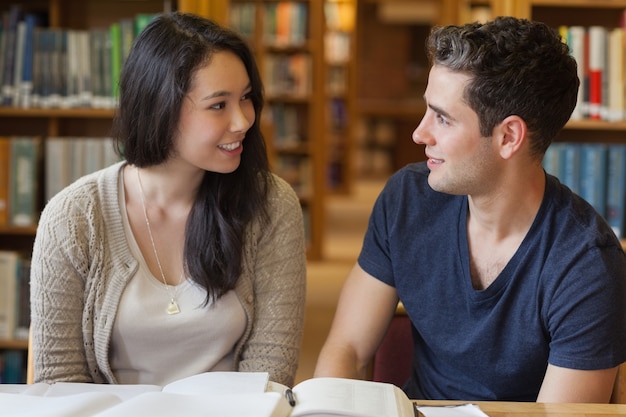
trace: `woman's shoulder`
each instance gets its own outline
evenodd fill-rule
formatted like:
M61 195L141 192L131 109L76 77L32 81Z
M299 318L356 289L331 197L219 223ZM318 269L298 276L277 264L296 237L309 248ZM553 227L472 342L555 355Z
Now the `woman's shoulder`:
M268 195L270 200L286 201L285 200L299 203L299 198L296 192L292 186L285 180L281 177L273 173L269 178L269 190Z

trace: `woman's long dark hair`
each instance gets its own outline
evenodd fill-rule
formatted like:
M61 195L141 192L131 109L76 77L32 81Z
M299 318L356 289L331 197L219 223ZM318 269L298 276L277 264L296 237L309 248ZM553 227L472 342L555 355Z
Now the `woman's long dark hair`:
M208 20L195 15L175 12L158 16L137 37L120 74L119 106L113 125L113 133L119 153L129 163L139 167L148 167L165 162L173 153L182 102L189 90L193 76L198 69L207 63L215 52L231 51L241 59L250 78L252 100L256 115L255 122L246 134L245 145L239 167L231 173L206 172L186 224L184 256L186 273L207 291L206 303L215 300L234 287L242 271L242 262L245 249L245 234L251 222L257 217L267 221L267 192L271 178L265 144L259 125L263 101L263 86L252 52L239 35Z

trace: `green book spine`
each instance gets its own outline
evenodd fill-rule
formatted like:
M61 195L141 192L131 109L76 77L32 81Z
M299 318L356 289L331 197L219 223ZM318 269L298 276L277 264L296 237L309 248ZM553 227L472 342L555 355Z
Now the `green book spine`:
M119 90L119 81L121 69L122 56L121 47L122 40L121 37L121 29L119 23L114 23L110 26L111 44L111 65L112 89L112 96L116 99L118 98Z

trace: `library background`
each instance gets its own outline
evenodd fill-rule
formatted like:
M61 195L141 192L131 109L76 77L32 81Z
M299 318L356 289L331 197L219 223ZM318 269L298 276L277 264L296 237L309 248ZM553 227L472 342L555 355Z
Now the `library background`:
M134 37L155 14L173 10L196 13L232 27L244 35L255 52L266 89L267 106L261 118L273 170L292 184L299 195L305 219L309 260L321 260L324 237L325 198L333 194L351 195L356 181L363 178L384 178L406 163L422 159L424 153L409 140L425 109L422 97L429 69L423 45L432 25L484 20L504 14L544 21L562 33L580 64L582 85L578 108L546 157L544 166L596 206L623 239L624 206L626 201L626 139L624 63L626 0L177 0L0 0L0 219L0 382L24 382L29 320L28 299L29 258L40 212L48 198L78 177L116 161L108 134L115 110L117 76Z

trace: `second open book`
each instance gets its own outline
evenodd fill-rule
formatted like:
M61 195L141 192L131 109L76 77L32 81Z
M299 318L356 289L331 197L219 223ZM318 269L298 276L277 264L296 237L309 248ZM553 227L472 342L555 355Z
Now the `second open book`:
M0 384L0 416L57 417L132 417L138 416L163 417L236 417L317 417L326 416L349 417L413 417L419 415L412 403L401 389L391 384L338 378L317 378L304 381L291 388L268 380L268 373L224 372L209 372L178 380L165 386L120 384L116 385L81 383ZM463 415L485 415L481 414L458 414Z

